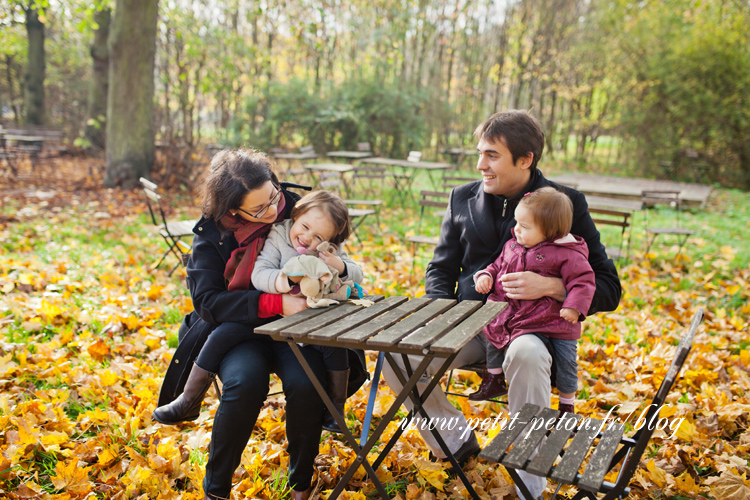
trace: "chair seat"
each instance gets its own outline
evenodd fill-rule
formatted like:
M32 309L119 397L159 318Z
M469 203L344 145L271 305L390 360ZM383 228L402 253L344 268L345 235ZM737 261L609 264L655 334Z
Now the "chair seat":
M426 244L437 245L438 241L439 241L438 237L420 236L412 236L406 240L413 243L422 244Z
M172 236L177 238L187 236L193 235L193 228L198 221L192 220L184 220L182 221L178 221L168 222L166 231L164 228L160 229L160 233L164 236L166 236L168 231Z
M350 217L361 217L374 214L376 213L376 211L371 209L359 209L349 208L348 212L349 212Z
M681 228L673 227L675 228L647 228L646 231L653 234L673 234L686 235L690 235L695 234L693 230Z
M355 205L374 206L378 206L383 204L383 200L375 200L353 199L347 199L343 201L349 205Z

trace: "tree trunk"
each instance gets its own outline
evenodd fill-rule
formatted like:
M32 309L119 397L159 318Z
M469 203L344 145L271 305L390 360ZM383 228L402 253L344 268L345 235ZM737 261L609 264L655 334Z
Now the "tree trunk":
M37 7L33 6L25 10L26 16L26 27L28 39L28 59L25 77L25 108L26 114L25 125L30 126L39 126L45 123L45 92L44 88L45 72L45 50L44 45L45 37L44 24L40 22Z
M149 176L154 160L154 135L152 125L154 89L154 73L158 0L117 0L109 41L110 63L107 122L106 169L104 185L108 187L120 186L133 187L141 176Z
M105 8L95 13L95 21L98 25L94 35L94 40L90 48L90 52L93 60L93 77L89 88L88 105L88 118L85 130L85 136L93 148L104 149L105 145L105 128L106 124L109 63L109 53L107 45L111 18L111 9Z
M19 106L14 93L15 83L13 76L13 60L15 56L7 54L5 55L6 67L6 76L9 93L9 102L10 106L13 111L13 123L18 127L20 123L20 113ZM18 75L19 71L16 71L16 75Z

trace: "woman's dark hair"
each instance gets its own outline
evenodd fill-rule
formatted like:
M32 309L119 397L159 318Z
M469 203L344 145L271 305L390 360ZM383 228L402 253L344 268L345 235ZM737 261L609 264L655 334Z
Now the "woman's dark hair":
M339 246L349 237L351 230L348 209L344 201L337 195L328 191L313 191L300 199L292 210L290 219L295 220L313 208L317 208L328 214L336 229L337 233L329 242Z
M514 164L521 158L533 153L533 158L529 170L535 169L542 156L545 141L542 126L536 118L525 110L509 110L494 114L477 127L474 133L476 140L484 139L493 142L501 142L509 149Z
M238 209L248 193L261 187L270 180L276 187L280 186L277 176L273 171L271 161L264 153L249 149L221 150L212 159L209 172L200 189L202 200L202 212L204 217L211 218L219 224L222 217L231 209Z
M519 206L523 203L545 236L545 241L551 241L566 235L571 232L573 216L573 203L566 194L551 187L545 187L527 194L520 199Z

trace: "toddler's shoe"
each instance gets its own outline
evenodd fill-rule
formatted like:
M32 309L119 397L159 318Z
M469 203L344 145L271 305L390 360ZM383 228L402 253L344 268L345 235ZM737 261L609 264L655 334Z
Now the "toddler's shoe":
M491 374L486 368L483 373L482 383L477 391L469 395L468 399L471 401L475 401L490 400L504 395L508 393L508 387L503 373L497 374Z

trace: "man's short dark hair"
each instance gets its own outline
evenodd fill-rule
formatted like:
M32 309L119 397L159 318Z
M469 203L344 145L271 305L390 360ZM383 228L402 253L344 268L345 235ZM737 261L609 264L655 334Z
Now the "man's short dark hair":
M491 142L502 142L511 153L514 165L519 158L527 156L533 152L533 159L529 170L534 170L542 156L545 140L543 129L538 120L525 110L509 110L501 112L495 113L477 127L474 133L477 140L484 139Z

